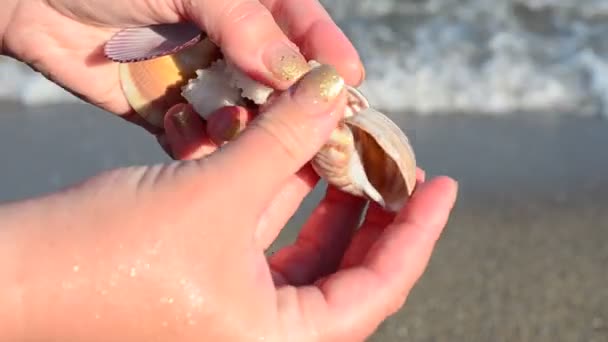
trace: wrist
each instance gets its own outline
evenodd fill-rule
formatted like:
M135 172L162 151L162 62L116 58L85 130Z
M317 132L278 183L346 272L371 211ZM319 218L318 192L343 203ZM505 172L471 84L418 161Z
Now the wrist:
M0 12L0 55L6 55L8 52L5 45L6 35L10 22L11 22L19 0L4 0L3 5L2 3L3 8Z

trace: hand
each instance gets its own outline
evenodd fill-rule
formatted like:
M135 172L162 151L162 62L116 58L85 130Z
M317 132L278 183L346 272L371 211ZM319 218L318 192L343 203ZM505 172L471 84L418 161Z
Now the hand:
M305 75L291 90L283 93L236 139L205 158L165 165L115 170L51 196L0 207L2 233L0 237L2 297L19 302L17 308L3 304L7 327L24 330L16 336L0 336L0 340L139 341L361 341L374 332L380 322L400 307L425 268L435 243L447 221L456 196L456 184L445 176L421 183L404 209L395 215L371 205L361 229L356 230L365 202L330 188L301 231L296 242L268 258L263 254L318 179L307 163L327 139L344 112L345 90L324 98L319 88L333 78L319 79L331 69L322 68ZM170 135L176 146L193 146L192 139L179 140L182 135L175 131ZM167 115L193 115L186 110ZM6 279L9 270L14 270L13 279Z
M155 134L163 132L147 123L132 111L123 95L118 78L118 64L110 62L103 56L103 44L116 32L126 27L190 20L198 24L237 66L277 89L284 90L294 82L290 79L284 79L284 65L279 61L280 56L293 55L301 64L305 63L304 57L335 66L348 84L358 85L364 77L363 67L353 46L335 24L318 1L314 0L162 0L158 1L136 0L129 1L117 0L9 0L8 9L13 1L18 1L2 38L3 22L0 14L0 49L3 41L6 52L24 62L76 95L93 104L138 124Z

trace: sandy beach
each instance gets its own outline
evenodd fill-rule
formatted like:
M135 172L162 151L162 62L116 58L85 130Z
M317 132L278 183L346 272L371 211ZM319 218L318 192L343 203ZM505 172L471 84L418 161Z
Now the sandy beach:
M604 210L608 205L608 123L592 118L564 118L522 114L499 118L450 115L429 117L417 117L392 114L393 118L405 127L417 153L419 163L430 175L447 174L460 181L460 197L450 222L437 248L429 268L412 293L404 309L384 323L370 341L465 342L608 342L608 213ZM11 201L55 190L114 167L168 161L154 140L142 130L99 110L79 105L65 105L31 109L0 103L0 201ZM285 244L293 238L305 215L319 198L320 190L309 197L276 244Z

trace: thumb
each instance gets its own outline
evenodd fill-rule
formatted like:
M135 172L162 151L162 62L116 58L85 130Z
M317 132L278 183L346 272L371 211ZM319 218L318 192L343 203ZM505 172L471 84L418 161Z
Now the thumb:
M313 69L286 91L281 94L233 141L226 145L221 151L210 156L205 163L214 158L213 165L222 171L222 176L230 179L232 189L238 189L239 197L246 196L255 203L270 200L288 178L294 174L313 158L327 140L343 114L346 101L344 81L333 66L322 65Z

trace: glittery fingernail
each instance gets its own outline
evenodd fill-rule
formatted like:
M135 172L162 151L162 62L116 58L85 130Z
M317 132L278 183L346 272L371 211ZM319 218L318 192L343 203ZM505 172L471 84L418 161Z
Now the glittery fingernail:
M301 101L307 104L315 104L321 102L329 102L336 98L342 91L345 85L345 81L339 74L335 68L329 65L322 65L317 67L316 67L300 79L297 84L293 86L293 96L297 101Z
M217 144L220 145L224 143L235 139L246 127L248 120L248 112L242 108L236 107L226 107L221 112L217 112L208 118L207 125L207 131L212 141Z
M311 69L304 57L300 53L295 46L293 47L283 42L279 42L272 45L265 50L263 59L265 64L276 79L286 82L295 81Z
M221 133L221 139L225 142L230 141L237 137L244 127L241 123L237 118L226 119L222 124Z
M198 139L197 138L203 133L200 119L197 114L190 105L184 105L177 108L172 108L170 115L172 122L175 128L179 134L182 138L189 141Z

